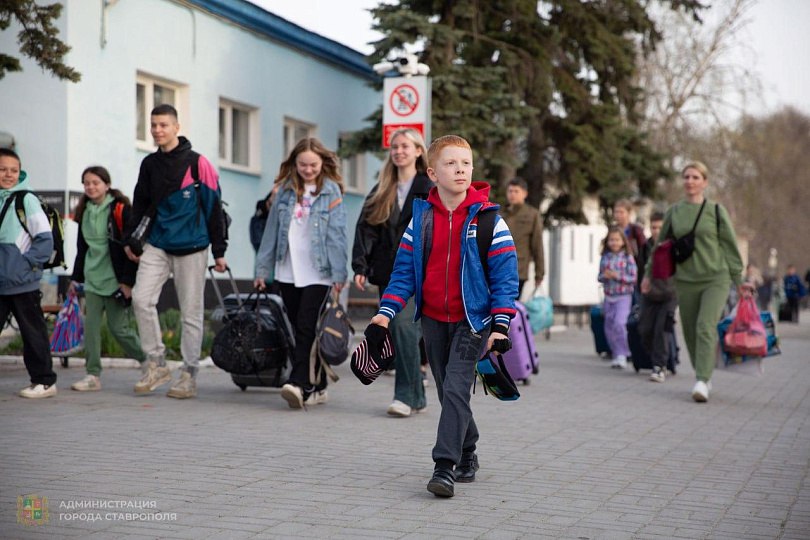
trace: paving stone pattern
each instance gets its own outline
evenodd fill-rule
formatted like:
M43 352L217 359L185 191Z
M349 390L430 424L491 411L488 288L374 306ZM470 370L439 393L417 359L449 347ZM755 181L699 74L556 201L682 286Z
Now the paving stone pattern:
M474 483L457 485L454 499L438 499L424 489L432 469L431 454L439 412L434 386L429 387L428 412L403 420L384 415L393 394L393 377L385 377L365 388L352 375L347 364L337 368L342 380L329 388L330 402L301 411L290 410L276 389L239 390L225 373L213 367L200 370L197 399L179 401L164 397L167 387L151 396L133 396L132 387L140 373L135 369L109 367L102 373L102 392L73 393L68 385L84 376L82 367L58 368L58 397L31 401L14 395L28 381L19 359L0 360L0 538L188 538L307 538L366 539L477 538L500 540L523 538L614 539L633 538L810 539L810 324L780 326L784 355L767 360L763 377L717 371L709 404L695 404L689 395L694 375L684 350L680 372L662 384L647 382L646 373L616 372L594 354L590 331L572 328L538 341L542 368L517 402L502 403L484 395L480 385L472 402L482 437L479 446L481 468ZM28 526L17 523L17 498L31 493L48 499L49 523ZM108 513L175 513L176 521L107 519ZM65 508L110 501L152 504L148 509ZM79 514L99 514L101 519L88 521Z

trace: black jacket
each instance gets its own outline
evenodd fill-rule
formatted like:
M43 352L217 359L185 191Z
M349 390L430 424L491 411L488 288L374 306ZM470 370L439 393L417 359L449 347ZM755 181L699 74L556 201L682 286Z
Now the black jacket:
M142 160L138 180L135 186L131 216L125 227L124 238L133 247L131 236L143 217L148 214L152 219L150 241L154 239L154 229L159 230L161 239L177 246L155 245L173 255L184 255L205 249L210 244L214 258L223 257L227 247L227 236L226 221L223 214L218 178L215 169L205 157L193 151L187 138L180 136L178 146L166 154L159 149ZM195 160L198 166L197 170L201 184L197 192L198 196L190 200L183 196L191 187L182 188L186 174L192 172ZM206 224L199 226L199 211L208 218ZM165 213L171 216L163 222L160 216ZM197 225L187 226L196 220Z
M386 287L389 281L400 240L412 217L413 199L426 199L433 182L425 175L418 172L413 181L411 188L401 211L396 204L387 223L378 225L371 225L366 220L365 203L356 227L352 256L352 268L355 274L366 276L369 282L380 287ZM366 199L366 203L376 192L379 185L374 185Z
M131 207L125 200L117 198L109 205L108 224L107 222L109 252L114 272L118 282L132 287L134 284L138 265L130 260L126 255L124 251L123 235L116 222L115 213L120 211L123 227L127 224L130 217ZM72 280L80 283L84 283L84 274L85 258L89 247L84 237L81 222L79 222L77 249L77 254L73 267Z

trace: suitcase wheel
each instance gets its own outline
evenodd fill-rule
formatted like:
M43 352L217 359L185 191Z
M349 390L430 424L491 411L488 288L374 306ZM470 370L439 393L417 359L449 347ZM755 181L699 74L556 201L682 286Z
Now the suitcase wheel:
M537 366L533 366L532 371L532 373L536 375L537 374L539 373L539 367Z
M61 359L61 363L62 367L67 368L69 367L69 358L67 357L62 357Z
M243 391L246 391L247 387L247 385L238 383L234 383Z
M525 379L523 379L523 385L526 386L530 385L531 381L530 377Z

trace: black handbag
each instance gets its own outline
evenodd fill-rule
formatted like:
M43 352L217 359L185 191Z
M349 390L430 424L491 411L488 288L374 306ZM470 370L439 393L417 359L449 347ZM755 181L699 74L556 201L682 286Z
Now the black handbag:
M706 203L705 197L704 199L696 219L690 232L679 238L674 239L673 246L672 245L673 255L676 263L682 263L689 259L693 253L695 248L695 232Z
M502 401L513 401L519 398L520 394L514 381L506 368L502 357L500 353L494 352L486 355L478 361L475 366L475 372L477 377L481 382L484 388L485 394L491 395ZM493 353L497 358L497 362L491 358Z

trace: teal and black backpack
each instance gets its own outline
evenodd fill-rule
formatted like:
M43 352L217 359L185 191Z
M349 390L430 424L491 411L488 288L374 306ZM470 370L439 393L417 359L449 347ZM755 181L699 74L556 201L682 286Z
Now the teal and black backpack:
M61 216L57 210L48 204L34 192L27 190L14 191L6 202L0 214L0 222L1 224L13 200L15 207L15 212L22 227L28 235L33 237L28 229L24 205L24 199L26 194L30 193L36 196L44 213L48 220L53 239L53 249L49 260L43 264L43 269L48 269L58 267L67 268L64 252L64 228Z

